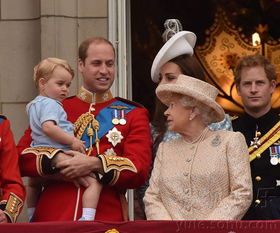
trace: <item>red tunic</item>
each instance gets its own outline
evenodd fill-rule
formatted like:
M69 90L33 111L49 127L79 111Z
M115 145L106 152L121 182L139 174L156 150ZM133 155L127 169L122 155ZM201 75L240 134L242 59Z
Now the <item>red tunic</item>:
M96 216L96 220L115 221L122 221L123 219L120 198L120 194L129 188L136 188L142 185L145 181L147 177L150 165L151 155L151 140L148 113L144 107L137 106L126 115L126 125L114 125L124 138L114 147L105 135L100 138L100 154L106 153L107 149L113 149L117 156L121 156L130 159L136 168L137 173L126 170L121 171L113 186L105 185L102 190L97 208ZM77 220L81 215L82 199L83 187L80 192L72 183L52 181L41 194L34 216L34 221L54 221ZM43 175L40 171L46 174L51 171L49 158L44 157L36 160L36 156L32 154L24 154L20 156L20 166L22 174L26 176L36 176ZM88 112L90 105L76 97L72 97L65 100L63 103L64 108L68 115L68 120L74 123L81 114ZM29 128L21 139L18 145L19 152L29 146L31 141L30 132ZM101 111L117 99L112 99L109 101L93 105L96 110L92 113L96 116ZM95 145L91 156L97 156ZM111 120L113 115L110 113L105 117Z
M1 190L0 195L0 209L4 210L4 211L10 218L12 222L15 221L22 208L25 197L25 189L21 177L18 165L18 156L15 144L13 135L11 130L9 121L2 117L0 117L0 150L1 148L0 155L0 186ZM11 201L12 205L14 202L15 209L8 209L10 205L6 205Z

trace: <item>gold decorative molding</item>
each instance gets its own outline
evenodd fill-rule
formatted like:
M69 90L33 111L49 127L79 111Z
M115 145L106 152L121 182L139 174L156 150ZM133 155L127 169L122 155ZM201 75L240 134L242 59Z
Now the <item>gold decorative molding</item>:
M234 113L239 113L243 111L241 99L237 94L234 82L234 75L233 71L239 59L244 56L258 53L259 54L264 54L277 68L280 75L280 42L274 41L269 44L254 46L252 44L251 38L247 38L242 32L242 28L238 28L229 21L226 14L223 10L218 9L213 24L206 32L206 38L204 44L196 47L195 50L195 54L202 65L207 75L208 82L216 86L219 90L219 95L217 100L227 112ZM273 95L274 108L280 106L280 101L277 101L279 97L279 90Z
M266 41L268 42L264 44L264 53L267 59L276 67L276 71L278 75L278 79L277 86L276 90L272 97L272 106L275 108L279 108L280 106L280 39L277 40L279 41Z

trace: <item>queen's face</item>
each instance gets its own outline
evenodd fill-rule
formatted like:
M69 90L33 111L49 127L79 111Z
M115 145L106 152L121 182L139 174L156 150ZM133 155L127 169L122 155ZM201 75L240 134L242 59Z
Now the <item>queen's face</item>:
M190 113L192 108L183 106L181 100L182 97L178 95L173 95L169 104L168 108L164 113L164 114L167 118L168 130L172 132L180 133L184 132L186 127L188 127Z
M159 76L159 84L161 84L172 83L176 81L178 76L181 74L182 74L180 67L176 64L172 62L167 62L161 67Z

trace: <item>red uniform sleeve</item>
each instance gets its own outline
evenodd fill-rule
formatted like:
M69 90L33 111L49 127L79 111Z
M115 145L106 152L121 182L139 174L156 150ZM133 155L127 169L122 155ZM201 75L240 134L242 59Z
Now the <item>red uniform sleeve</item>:
M148 175L151 162L151 155L152 141L150 132L149 119L148 111L144 108L137 108L129 113L127 124L127 135L125 139L123 153L121 156L130 159L138 171L136 173L131 171L125 170L121 171L115 185L122 188L136 188L144 184L146 180Z
M12 212L15 211L15 216L8 216L15 219L11 219L12 221L16 219L19 212L17 214L16 212L21 210L25 196L25 189L21 177L18 164L18 155L13 135L10 128L10 124L8 120L3 120L0 124L0 144L1 152L0 156L1 186L2 195L1 196L1 209L6 209L7 204L11 198L11 194L13 196L12 201L15 205L15 210L10 213L7 215L13 215Z

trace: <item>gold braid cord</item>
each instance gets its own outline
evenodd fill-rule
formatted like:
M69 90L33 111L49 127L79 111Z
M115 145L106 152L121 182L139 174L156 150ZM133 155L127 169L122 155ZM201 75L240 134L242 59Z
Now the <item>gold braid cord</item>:
M75 134L78 139L82 139L81 138L87 126L92 120L94 116L90 113L88 112L83 114L76 120L76 122L74 124L74 130Z
M277 141L280 139L280 121L274 125L260 140L260 145L257 147L252 146L248 149L250 157L250 162L257 158L257 156L263 153L263 152Z
M99 123L91 112L91 108L90 108L89 112L82 114L76 121L74 125L74 132L77 138L80 139L87 128L87 135L89 136L90 144L89 148L87 148L87 155L90 155L92 151L93 147L92 148L93 142L93 137L95 132L95 142L98 154L100 153L99 150L99 139L98 137Z
M94 118L92 122L92 127L95 132L96 138L95 137L95 142L97 150L97 153L100 154L99 145L99 141L100 141L98 137L98 131L100 127L99 126L99 122Z

